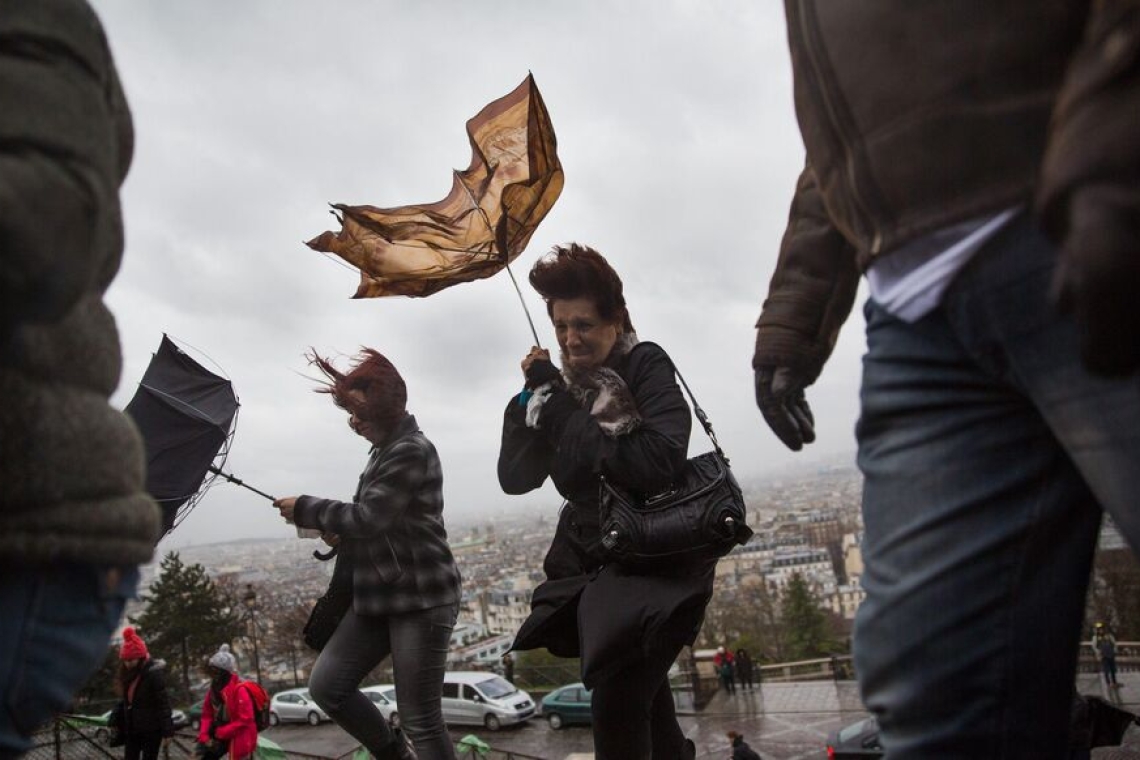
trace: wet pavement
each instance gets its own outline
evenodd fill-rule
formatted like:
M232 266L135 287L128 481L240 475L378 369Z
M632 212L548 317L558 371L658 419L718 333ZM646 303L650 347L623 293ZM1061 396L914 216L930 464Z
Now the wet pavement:
M730 755L726 731L733 730L743 734L750 745L766 760L822 760L825 756L825 744L828 733L865 715L854 681L827 682L767 683L752 690L738 689L734 696L720 691L700 713L679 709L679 721L683 732L697 744L697 758L722 760ZM590 727L567 727L555 732L539 716L522 725L493 732L480 728L457 727L450 731L455 742L469 734L477 735L496 750L514 752L545 760L588 760L593 757L593 742ZM267 731L265 735L289 751L334 758L352 751L358 744L334 724L318 726L281 726ZM1140 673L1126 673L1119 676L1124 687L1116 694L1106 691L1096 675L1081 675L1077 683L1082 692L1110 698L1116 696L1123 708L1140 714Z

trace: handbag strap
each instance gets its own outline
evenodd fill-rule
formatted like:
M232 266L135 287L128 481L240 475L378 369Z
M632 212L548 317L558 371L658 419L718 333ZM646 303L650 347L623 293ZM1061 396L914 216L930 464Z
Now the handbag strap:
M699 404L687 383L669 354L659 345L651 341L640 341L636 346L649 345L657 347L665 356L670 363L674 373L691 401L694 413L712 443L717 454L728 464L728 458L720 447L710 420Z

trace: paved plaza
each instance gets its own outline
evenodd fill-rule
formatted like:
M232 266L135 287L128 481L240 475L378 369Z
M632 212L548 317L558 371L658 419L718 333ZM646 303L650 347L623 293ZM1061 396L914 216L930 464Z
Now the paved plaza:
M680 723L687 736L696 742L698 760L723 760L729 757L727 731L734 730L744 735L749 743L766 760L822 760L827 733L865 715L854 681L828 682L767 683L752 690L738 689L734 696L721 691L699 712L680 710ZM592 760L593 741L589 727L569 727L555 732L539 717L522 726L494 732L477 729L454 728L451 733L455 742L473 732L495 749L550 760ZM334 724L314 728L307 726L280 726L265 734L286 749L323 757L338 757L351 751L357 744ZM1140 714L1140 673L1121 673L1120 705ZM1077 684L1083 693L1107 697L1097 675L1083 674Z

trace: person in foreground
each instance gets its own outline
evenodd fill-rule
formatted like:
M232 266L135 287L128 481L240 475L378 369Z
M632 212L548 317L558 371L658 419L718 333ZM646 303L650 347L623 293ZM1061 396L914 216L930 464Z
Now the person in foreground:
M581 658L582 680L593 691L592 710L596 757L600 760L671 760L694 757L695 749L677 724L667 673L682 647L695 639L711 594L714 562L678 567L653 575L635 574L603 561L599 523L599 485L603 476L635 492L652 496L671 486L685 467L691 424L690 410L677 384L670 357L656 344L639 344L627 310L620 278L598 251L576 244L557 248L533 266L529 282L545 299L561 353L561 373L545 351L535 346L522 362L525 390L509 401L504 416L498 475L503 491L517 495L539 488L549 476L566 501L543 566L547 579L533 592L532 613L519 630L513 648L522 650L544 647L557 656Z
M106 656L127 599L135 595L139 564L149 562L159 535L161 513L145 491L143 442L130 420L108 403L123 370L120 338L103 296L118 271L124 251L120 188L132 159L134 133L130 114L104 31L95 13L84 0L44 0L32 3L4 0L0 1L0 399L0 636L0 758L18 757L30 746L32 733L68 704Z
M330 393L335 404L348 412L350 428L371 444L371 451L352 502L305 496L283 498L274 503L288 521L332 536L338 553L335 575L351 576L352 604L315 663L309 683L312 696L334 721L360 742L378 760L405 758L407 750L369 699L357 689L366 675L390 653L402 726L413 743L419 760L455 758L442 716L441 699L447 652L458 612L461 579L448 543L443 520L442 471L437 452L406 408L406 386L395 367L378 351L364 348L351 369L343 373L315 353L311 359L331 381L320 391Z
M797 115L808 155L758 326L754 363L757 402L771 429L793 450L814 439L814 422L803 392L818 377L854 300L860 270L866 273L870 293L857 441L863 485L865 599L855 621L854 660L864 703L878 718L887 758L1063 758L1090 566L1103 510L1110 514L1135 551L1140 545L1140 310L1140 150L1135 121L1140 104L1140 2L961 0L917 5L899 0L853 3L786 0Z
M124 742L124 760L157 760L163 741L174 735L171 707L163 676L164 662L151 659L145 643L131 626L122 630L123 641L119 653L120 661L119 684L123 698L112 713L111 727Z
M242 681L238 673L237 662L228 645L222 644L217 652L209 658L207 669L210 677L210 684L204 700L198 739L198 755L205 760L217 760L224 757L230 760L245 760L253 755L257 747L258 732L253 701L247 688L242 688Z

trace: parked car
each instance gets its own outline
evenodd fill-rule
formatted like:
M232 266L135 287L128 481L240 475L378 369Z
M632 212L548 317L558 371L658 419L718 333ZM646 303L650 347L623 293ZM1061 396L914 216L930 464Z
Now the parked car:
M481 725L493 731L499 730L502 726L523 723L535 714L535 704L529 695L501 677L489 672L448 672L444 675L442 709L445 721L451 725Z
M189 726L196 731L200 728L204 698L190 705L184 710Z
M401 725L397 706L395 686L391 684L383 684L363 687L360 689L377 707L382 715L393 729Z
M879 728L875 717L868 717L831 732L828 738L826 747L828 760L859 760L867 758L881 758L884 754L879 741Z
M308 688L298 688L283 691L273 695L270 702L270 724L275 726L283 722L307 722L314 727L324 721L330 720L328 716L311 697Z
M551 728L556 730L561 728L565 725L576 724L592 725L591 702L592 692L586 689L582 683L574 683L556 689L541 700L541 713L546 719Z

